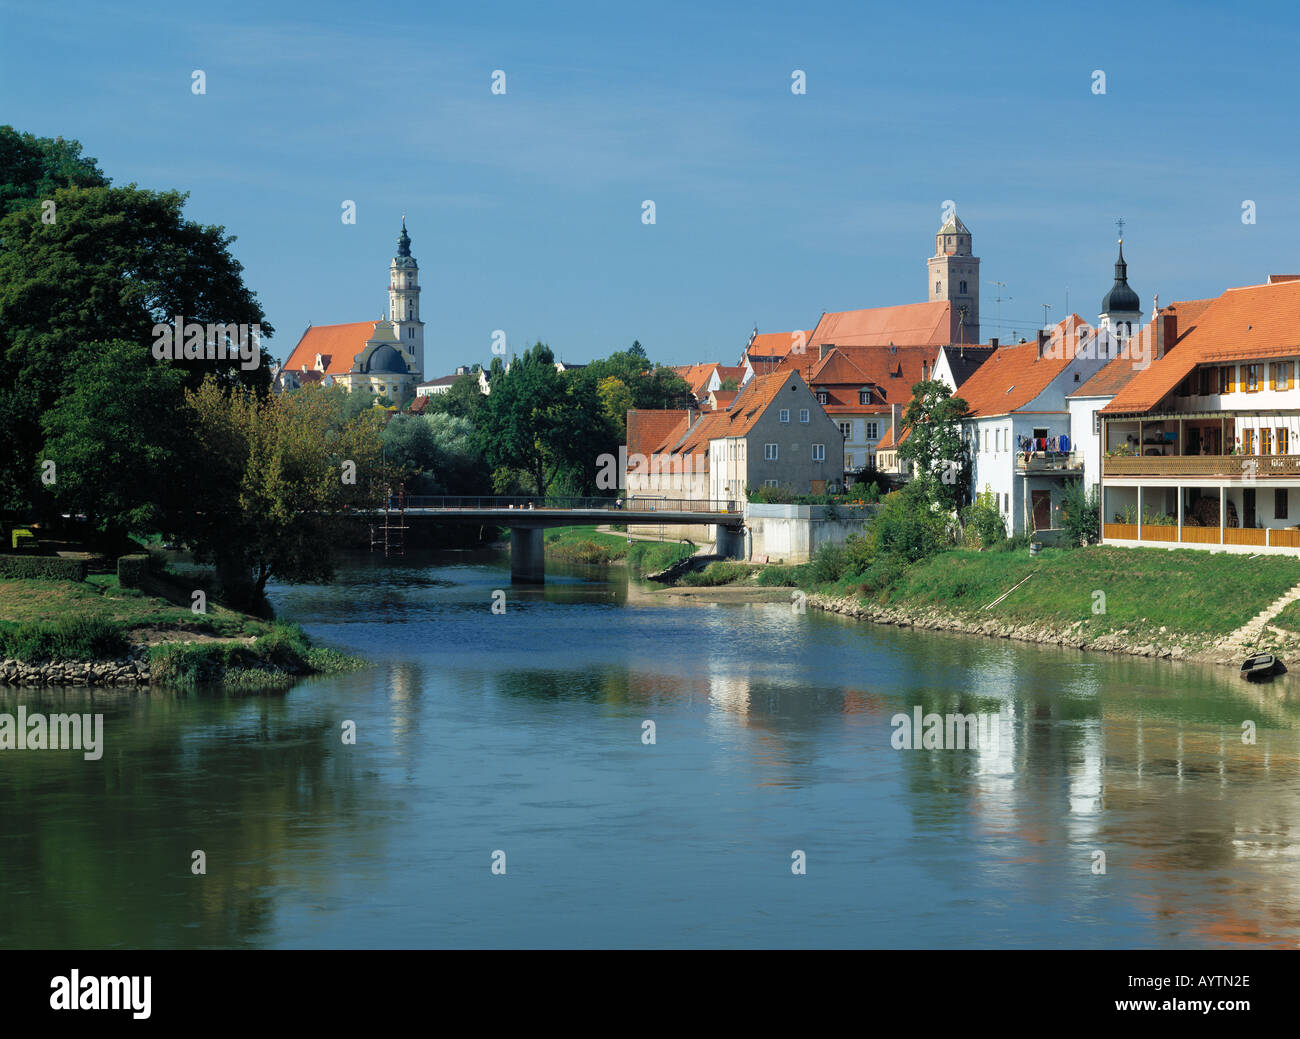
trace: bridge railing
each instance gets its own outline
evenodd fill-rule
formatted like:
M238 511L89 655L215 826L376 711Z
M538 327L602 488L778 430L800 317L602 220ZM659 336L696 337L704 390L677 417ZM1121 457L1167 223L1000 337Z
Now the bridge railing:
M641 512L652 511L733 514L742 511L735 500L702 500L638 496L630 500L607 497L548 496L406 496L403 500L394 494L389 501L389 507L396 508L437 510L522 509L545 510L596 510L616 513L630 511Z

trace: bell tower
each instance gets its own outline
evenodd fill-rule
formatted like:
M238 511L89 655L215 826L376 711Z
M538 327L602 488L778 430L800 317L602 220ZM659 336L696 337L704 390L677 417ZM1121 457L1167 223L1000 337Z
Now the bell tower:
M929 285L928 300L932 302L942 301L951 303L951 343L978 344L980 339L979 296L979 258L972 255L972 235L955 211L937 233L935 255L928 260Z
M409 360L419 380L424 381L424 323L420 318L418 264L410 251L410 240L403 218L397 253L390 264L389 315L395 328L401 349Z

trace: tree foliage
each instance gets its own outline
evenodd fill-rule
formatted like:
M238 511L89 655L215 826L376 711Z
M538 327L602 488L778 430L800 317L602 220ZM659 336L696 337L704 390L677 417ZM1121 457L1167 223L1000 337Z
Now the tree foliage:
M960 508L966 498L969 481L969 460L967 446L961 435L961 421L969 412L967 401L953 395L948 385L938 380L927 380L915 384L902 422L908 433L899 448L900 457L911 460L914 466L914 479L924 487L929 498L948 509Z

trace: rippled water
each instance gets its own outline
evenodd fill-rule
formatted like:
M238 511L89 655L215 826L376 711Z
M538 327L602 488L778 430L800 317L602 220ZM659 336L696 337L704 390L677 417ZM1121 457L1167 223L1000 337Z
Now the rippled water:
M0 752L0 945L120 947L735 946L1031 947L1296 946L1300 939L1300 712L1291 680L1253 687L1226 671L864 625L784 605L668 604L621 574L553 567L546 589L512 589L502 560L462 554L385 563L359 557L331 587L274 588L276 609L321 639L377 661L357 674L306 681L275 697L70 690L0 690L0 711L102 711L107 749L97 763L72 752ZM997 750L895 751L890 718L918 706L937 713L1006 711L1009 719ZM190 874L194 850L206 852L207 875ZM491 613L493 590L507 592L506 614ZM1257 744L1242 744L1242 721L1257 724ZM806 854L806 876L791 873L793 852ZM344 722L356 722L356 746L341 742ZM506 875L492 874L493 852L505 852ZM655 722L655 744L642 743L643 721Z

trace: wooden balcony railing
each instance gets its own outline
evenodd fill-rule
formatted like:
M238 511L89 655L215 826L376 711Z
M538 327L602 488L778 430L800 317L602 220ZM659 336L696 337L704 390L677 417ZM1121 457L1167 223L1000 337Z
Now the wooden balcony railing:
M1300 529L1288 528L1226 528L1187 526L1180 528L1170 525L1144 524L1139 532L1138 524L1104 523L1103 538L1108 541L1177 542L1184 544L1234 545L1300 549Z
M1300 476L1300 455L1188 455L1184 456L1126 456L1106 457L1102 459L1103 475L1107 477L1141 476L1154 477L1210 477L1252 479L1281 476Z

